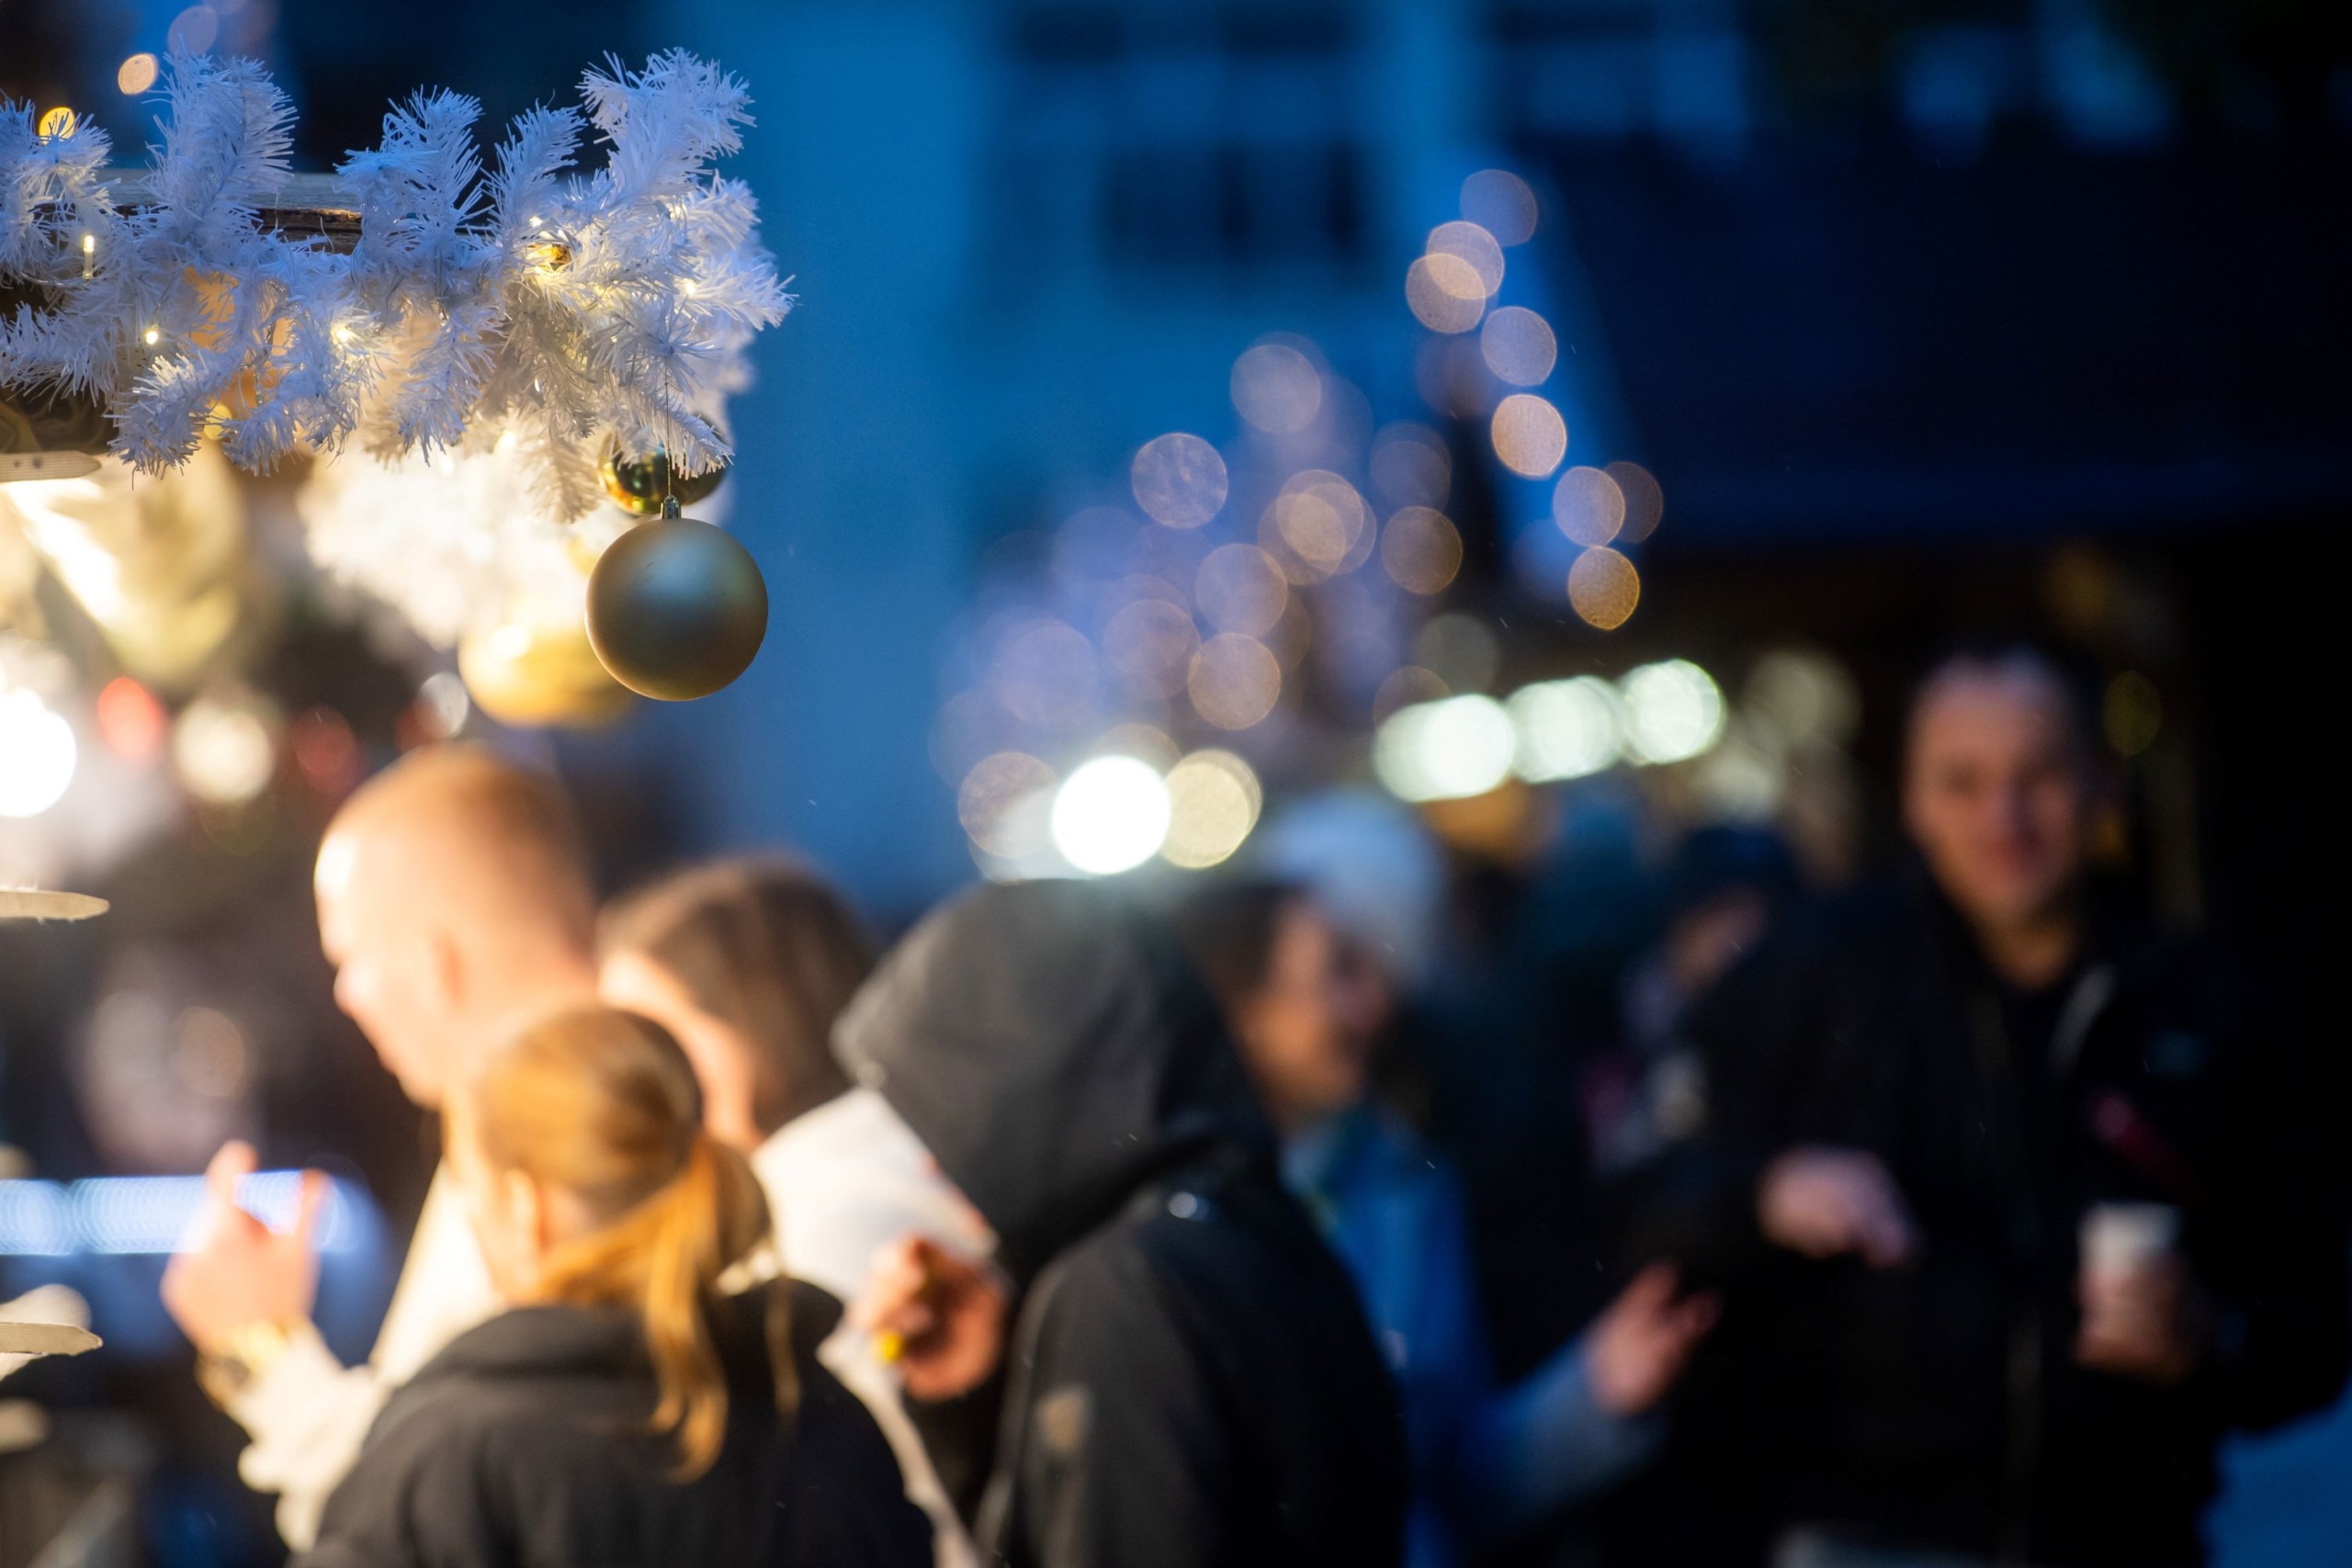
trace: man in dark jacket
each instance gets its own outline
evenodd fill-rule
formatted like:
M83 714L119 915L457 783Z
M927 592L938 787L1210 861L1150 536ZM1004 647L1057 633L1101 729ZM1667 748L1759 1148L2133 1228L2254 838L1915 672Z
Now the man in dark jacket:
M1730 976L1689 1027L1707 1059L1711 1125L1659 1182L1693 1269L1730 1285L1721 1347L1691 1431L1779 1524L1784 1562L1869 1564L1917 1550L2048 1565L2199 1562L2199 1517L2214 1488L2213 1449L2224 1427L2272 1424L2325 1403L2344 1382L2347 1329L2345 1228L2320 1155L2329 1107L2227 966L2201 942L2160 937L2096 894L2085 874L2096 764L2080 709L2050 663L2017 649L1949 660L1921 688L1908 735L1904 813L1922 862L1911 874L1789 926Z
M836 1043L854 1074L886 1097L995 1230L1014 1309L1001 1371L1001 1412L975 1530L985 1556L1017 1568L1382 1568L1398 1562L1408 1483L1396 1397L1343 1270L1278 1180L1272 1140L1207 995L1162 926L1097 886L1044 883L981 889L927 918L887 961L841 1022ZM908 1359L910 1393L932 1392L919 1373L935 1350L916 1335Z

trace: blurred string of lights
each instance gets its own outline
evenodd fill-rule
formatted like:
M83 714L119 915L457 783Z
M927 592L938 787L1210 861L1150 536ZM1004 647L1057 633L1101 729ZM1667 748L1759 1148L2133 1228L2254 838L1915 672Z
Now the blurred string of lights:
M63 1258L80 1255L163 1255L175 1251L209 1202L205 1179L197 1176L95 1177L67 1184L34 1179L0 1179L0 1256ZM329 1192L317 1217L315 1237L320 1251L330 1254L356 1253L370 1246L374 1210L366 1197L341 1179L331 1179ZM239 1184L238 1203L277 1230L291 1225L299 1202L301 1171L282 1170L254 1173Z
M1513 765L1510 721L1490 699L1464 694L1419 658L1414 634L1462 570L1465 540L1449 513L1458 456L1440 425L1479 429L1498 468L1523 483L1555 482L1551 509L1560 569L1542 592L1604 632L1634 615L1642 586L1629 549L1652 536L1664 510L1659 486L1637 463L1566 467L1572 436L1563 412L1543 390L1561 364L1560 334L1537 309L1500 301L1513 251L1535 235L1541 215L1533 189L1510 171L1487 169L1464 182L1460 215L1430 229L1403 279L1406 307L1429 334L1418 354L1416 386L1435 420L1376 423L1365 396L1308 339L1277 332L1246 347L1231 364L1227 389L1239 429L1222 446L1192 431L1158 434L1133 452L1123 494L1071 512L1034 559L1000 567L984 586L949 661L949 695L933 726L933 761L951 785L975 860L988 875L1116 874L1154 858L1192 870L1217 864L1241 848L1264 806L1258 769L1330 753L1306 735L1306 693L1320 691L1343 717L1429 734L1417 755L1485 739L1487 761L1446 774L1505 776ZM1610 761L1625 750L1623 697L1611 696Z

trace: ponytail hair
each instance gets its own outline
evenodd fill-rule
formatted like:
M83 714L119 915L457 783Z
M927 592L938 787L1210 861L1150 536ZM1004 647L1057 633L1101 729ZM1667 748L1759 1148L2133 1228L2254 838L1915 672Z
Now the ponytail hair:
M536 1298L550 1303L627 1305L639 1314L660 1394L650 1429L677 1438L681 1461L675 1477L687 1481L707 1470L724 1445L729 1392L710 1328L710 1310L721 1274L771 1239L771 1218L762 1189L744 1158L704 1132L700 1091L686 1056L665 1030L634 1014L594 1006L558 1015L533 1027L492 1055L468 1087L461 1110L492 1170L517 1170L581 1201L594 1227L556 1247L541 1262ZM788 1292L770 1289L766 1330L777 1410L791 1413L798 1394L789 1333Z

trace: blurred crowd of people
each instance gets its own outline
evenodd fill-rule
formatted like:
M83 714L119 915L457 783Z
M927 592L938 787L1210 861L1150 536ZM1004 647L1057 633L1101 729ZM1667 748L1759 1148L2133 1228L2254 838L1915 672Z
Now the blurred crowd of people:
M934 909L882 958L840 897L799 862L744 859L687 869L598 908L572 812L552 781L465 745L414 750L347 799L317 856L317 908L336 995L413 1102L441 1111L445 1150L372 1357L346 1367L311 1325L321 1178L282 1230L239 1206L255 1151L232 1142L212 1160L208 1218L163 1280L208 1393L248 1434L240 1467L303 1564L707 1563L1113 1565L1720 1563L1826 1568L2197 1564L2223 1434L2278 1424L2337 1396L2352 1346L2337 1113L2316 1043L2215 941L2161 930L2091 870L2101 751L2064 669L2031 648L1957 650L1927 673L1908 716L1901 790L1910 853L1881 880L1819 897L1766 829L1705 828L1676 852L1654 903L1602 909L1615 956L1593 965L1545 938L1537 892L1464 936L1427 845L1306 832L1170 908L1106 883L989 885Z

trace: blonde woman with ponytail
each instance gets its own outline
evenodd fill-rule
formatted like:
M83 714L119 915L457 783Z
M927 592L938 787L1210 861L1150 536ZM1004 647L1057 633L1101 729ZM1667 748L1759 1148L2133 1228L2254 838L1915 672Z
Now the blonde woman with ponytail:
M349 1477L328 1502L318 1544L300 1561L315 1568L534 1564L808 1564L812 1568L924 1568L931 1559L927 1521L905 1498L898 1467L872 1418L814 1358L841 1308L816 1288L786 1280L726 1295L720 1277L768 1249L773 1232L765 1197L743 1157L706 1133L700 1095L688 1058L661 1027L628 1012L590 1007L545 1021L488 1056L448 1100L448 1153L504 1312L453 1341L384 1406Z

